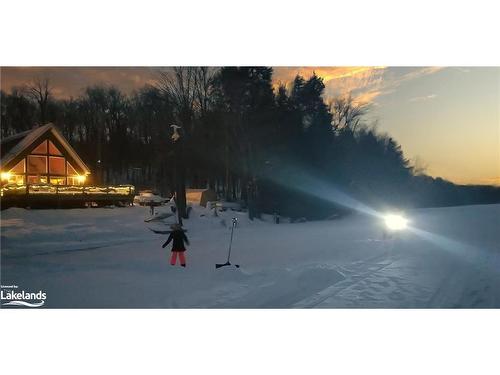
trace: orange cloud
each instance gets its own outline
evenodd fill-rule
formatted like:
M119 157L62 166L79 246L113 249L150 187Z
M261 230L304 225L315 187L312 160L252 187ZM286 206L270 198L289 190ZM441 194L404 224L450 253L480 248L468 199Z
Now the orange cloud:
M314 73L323 78L325 83L333 79L338 79L351 77L378 69L384 69L384 67L274 67L274 79L277 81L286 81L284 82L292 81L296 75L300 75L306 78L310 77Z
M356 97L354 99L355 102L362 104L373 103L375 99L376 98L382 94L382 91L378 90L374 90L372 91L368 91L360 94Z
M290 84L298 73L307 79L314 73L323 78L325 86L325 95L327 99L332 97L350 95L358 102L367 103L374 103L378 97L392 92L403 83L426 75L435 73L444 68L441 67L390 68L381 66L365 67L280 67L274 68L274 78L277 83L283 83Z
M382 77L386 67L297 67L291 68L279 67L274 69L274 78L276 82L283 82L290 83L294 78L298 74L308 79L314 73L322 78L325 85L325 95L327 99L338 96L352 95L355 100L361 102L371 102L383 92L377 88L382 84Z

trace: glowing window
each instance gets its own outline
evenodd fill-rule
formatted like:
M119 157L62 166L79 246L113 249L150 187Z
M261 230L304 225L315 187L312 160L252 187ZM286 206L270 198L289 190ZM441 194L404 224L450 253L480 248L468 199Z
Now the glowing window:
M65 178L59 177L51 177L50 179L50 183L56 185L64 185L65 183Z
M68 185L84 185L85 181L85 176L81 175L79 176L69 176L67 177Z
M28 176L28 183L30 184L47 183L47 176Z
M78 175L78 174L71 164L68 161L67 164L67 174L70 175Z
M23 185L24 183L24 175L18 175L10 174L7 181L8 184L12 184Z
M19 163L14 166L10 171L10 173L17 174L24 174L25 172L25 159L22 159Z
M46 174L47 172L47 157L45 156L37 156L29 155L28 158L28 173L39 174Z
M49 172L52 176L52 174L59 175L65 175L65 159L62 157L56 157L50 156L49 159Z
M44 141L36 147L32 152L34 154L47 154L47 141Z
M50 141L49 142L49 154L52 155L63 155L55 145Z

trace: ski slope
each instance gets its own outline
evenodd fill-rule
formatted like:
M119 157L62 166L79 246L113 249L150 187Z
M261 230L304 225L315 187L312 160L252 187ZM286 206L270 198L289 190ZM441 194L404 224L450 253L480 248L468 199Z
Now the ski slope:
M469 308L500 307L500 224L500 205L485 205L415 210L407 213L412 227L388 239L382 239L383 224L377 219L358 214L331 221L274 224L270 217L250 222L244 213L228 211L220 213L218 218L202 207L195 207L190 219L184 222L191 243L186 254L188 265L186 269L168 264L170 249L160 248L167 236L153 233L150 229L166 230L173 217L145 222L149 215L149 207L76 209L70 210L29 210L13 208L1 212L1 285L16 285L26 290L44 290L47 294L45 307L72 308ZM233 215L238 218L238 226L235 230L231 262L240 264L242 268L228 267L216 270L214 264L225 262ZM167 207L159 207L160 216L166 211Z

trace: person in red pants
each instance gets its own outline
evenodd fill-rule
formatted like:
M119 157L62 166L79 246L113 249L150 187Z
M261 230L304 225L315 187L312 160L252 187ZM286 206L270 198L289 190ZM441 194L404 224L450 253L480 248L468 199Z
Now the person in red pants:
M171 242L173 242L172 246L170 263L173 267L176 263L177 256L179 258L180 264L182 267L186 267L186 259L184 253L186 250L184 243L189 245L189 241L182 228L180 224L173 224L171 227L172 231L169 236L166 242L162 246L163 249Z

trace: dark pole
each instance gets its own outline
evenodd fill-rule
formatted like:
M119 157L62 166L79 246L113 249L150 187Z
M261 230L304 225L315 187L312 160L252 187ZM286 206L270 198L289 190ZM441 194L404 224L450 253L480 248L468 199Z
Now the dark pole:
M174 144L174 158L175 156L174 165L175 193L175 200L177 211L178 219L178 223L182 226L182 219L187 218L186 211L185 170L184 166L183 143L183 137L179 134L178 129L181 129L175 125L172 125L173 131L172 140Z
M237 218L232 218L232 225L230 241L228 253L227 262L228 264L230 260L231 248L232 248L233 236L234 229L236 225L237 221Z
M183 218L187 219L186 200L185 172L184 157L184 140L181 138L179 146L179 154L178 163L179 167L178 169L179 175L178 186L178 190L179 212L182 217Z
M179 197L181 196L181 192L179 187L180 185L180 176L179 169L180 171L179 160L180 157L179 152L179 145L180 141L178 140L174 142L174 176L175 198L175 203L177 214L177 219L178 223L182 226L183 225L182 218L181 209L181 205Z

